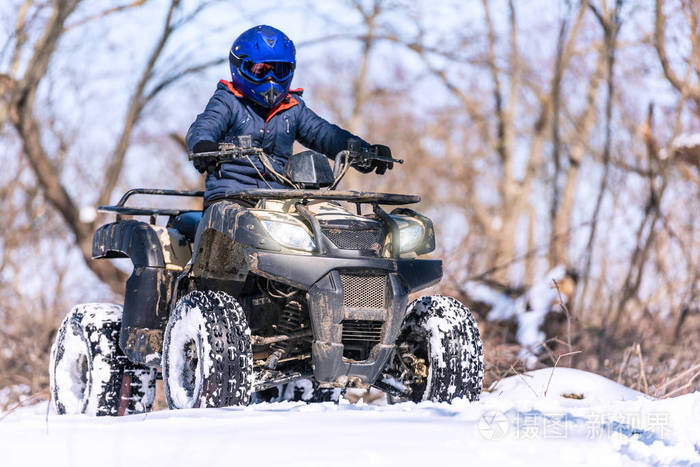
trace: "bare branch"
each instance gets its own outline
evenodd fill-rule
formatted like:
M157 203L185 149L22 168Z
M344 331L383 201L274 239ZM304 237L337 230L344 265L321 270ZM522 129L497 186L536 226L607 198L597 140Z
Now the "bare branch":
M149 0L135 0L131 2L126 4L116 6L105 10L77 21L65 27L65 32L88 23L89 22L106 17L113 14L132 8L138 7L143 5Z
M131 135L138 119L147 101L144 98L145 89L152 76L155 65L174 29L172 25L173 15L180 4L180 0L171 0L160 37L145 66L134 92L131 96L127 112L119 139L110 157L110 161L105 171L103 188L98 200L98 205L107 204L120 177L125 156L130 143Z
M65 21L78 5L79 0L75 0L71 2L58 0L55 4L50 18L34 49L34 53L27 65L26 72L13 90L10 107L10 119L20 135L24 152L42 188L43 195L61 215L72 232L87 264L101 280L108 284L116 291L121 290L124 278L124 274L108 262L91 262L91 240L92 228L80 221L78 208L61 182L60 173L42 145L39 123L33 115L36 92L39 83L44 76L63 30Z
M16 100L27 100L27 107L33 107L33 102L38 84L45 74L48 68L51 57L56 48L59 38L63 31L63 25L68 17L77 7L81 0L75 0L71 1L63 0L56 1L56 3L42 35L37 42L34 48L34 53L28 64L27 69L19 83Z
M362 43L362 49L358 71L354 76L352 82L352 109L346 125L349 131L354 132L358 132L361 119L361 112L369 96L367 77L369 70L369 61L372 50L376 42L375 35L377 28L377 19L382 11L381 0L374 0L372 6L366 12L361 2L353 2L353 6L362 16L366 33Z
M588 285L592 261L593 249L602 202L607 190L611 156L612 132L612 111L615 87L614 72L617 44L617 39L620 28L620 20L619 16L622 0L617 0L615 9L606 16L601 15L592 5L591 7L596 14L604 31L605 43L607 54L607 92L605 112L605 138L603 154L603 161L604 167L591 222L591 227L585 252L585 263L583 271L583 279L584 279L582 296L584 296Z
M657 223L661 217L661 200L667 186L666 178L661 173L661 187L655 187L656 170L649 175L649 194L642 221L639 226L636 237L635 248L631 256L620 299L610 318L609 335L614 335L618 327L626 305L628 301L637 295L642 279L644 270L653 242L657 235L656 228ZM646 135L649 161L658 163L658 148L653 136L653 106L649 105Z
M496 116L497 114L497 150L503 164L510 159L509 149L506 145L506 128L507 124L503 106L503 100L498 67L496 66L495 57L495 44L496 40L494 27L490 12L489 4L488 0L482 0L488 31L487 35L488 39L488 50L486 59L493 83L493 94ZM511 176L507 172L506 177Z
M563 66L563 60L567 23L567 19L561 19L560 28L557 43L557 49L555 65L551 86L552 104L552 158L554 165L554 171L551 188L552 192L550 204L550 219L552 226L554 226L559 209L560 196L559 189L559 183L561 168L560 108L562 76L564 71ZM560 260L561 253L557 247L559 243L552 241L550 247L549 261L551 266L558 264ZM556 233L552 227L550 236L554 236Z
M33 115L33 105L38 84L48 68L49 62L63 29L62 25L78 4L77 0L71 3L57 2L43 34L36 44L34 54L27 66L27 70L22 78L17 84L12 96L11 118L14 125L22 137L24 150L32 167L45 191L45 195L64 217L78 238L84 235L80 227L78 211L66 190L61 184L57 171L41 144L39 127Z
M700 99L700 89L696 87L689 88L687 83L678 76L670 64L665 43L665 30L666 18L663 12L663 0L656 0L655 4L654 41L654 45L662 67L665 76L675 89L682 93L687 93L692 99Z
M147 103L154 99L159 93L166 89L171 85L188 75L195 74L217 65L227 62L227 58L219 58L186 68L185 69L175 73L164 79L153 87L143 99L144 103Z
M32 0L25 0L18 11L18 15L15 26L15 45L8 74L14 78L17 74L21 61L21 52L27 37L25 29L25 21L28 10L32 3Z

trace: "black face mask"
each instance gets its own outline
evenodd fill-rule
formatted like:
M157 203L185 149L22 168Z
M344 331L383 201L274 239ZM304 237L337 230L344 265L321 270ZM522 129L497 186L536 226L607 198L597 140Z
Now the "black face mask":
M264 93L263 92L262 96L269 107L272 107L277 100L280 95L280 93L276 90L274 86L270 86L268 90Z

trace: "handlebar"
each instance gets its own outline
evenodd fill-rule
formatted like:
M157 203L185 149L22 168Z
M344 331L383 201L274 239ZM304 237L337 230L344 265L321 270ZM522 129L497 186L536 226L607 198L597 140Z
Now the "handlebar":
M252 138L248 135L237 137L237 142L227 143L220 143L218 151L194 153L188 153L188 160L193 161L202 158L215 158L218 166L224 163L233 161L235 159L251 156L264 156L265 154L262 148L252 146Z
M188 160L192 161L203 158L215 158L217 170L225 163L252 156L258 157L262 164L274 175L291 186L296 188L296 185L288 179L275 171L262 148L253 146L250 134L236 137L236 142L226 143L220 143L217 151L194 153L188 153ZM335 188L351 166L361 169L369 169L373 161L380 161L391 163L403 164L404 160L385 156L381 156L364 148L353 142L349 144L348 149L339 152L334 159L333 175L335 180L329 189Z
M262 148L241 144L242 137L238 137L239 143L220 143L218 151L202 152L196 153L188 152L188 160L193 161L199 158L208 158L212 157L216 158L218 164L225 163L234 159L241 158L248 156L257 156L265 154ZM396 159L391 157L381 156L371 152L363 150L359 151L345 150L336 155L336 159L344 153L347 155L348 160L361 166L364 163L368 163L374 160L401 164L405 163L403 159Z

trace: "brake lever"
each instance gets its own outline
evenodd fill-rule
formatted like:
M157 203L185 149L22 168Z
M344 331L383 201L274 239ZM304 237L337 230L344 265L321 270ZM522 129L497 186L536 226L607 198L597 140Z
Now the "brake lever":
M360 151L356 152L350 152L350 160L358 166L364 168L368 168L371 163L371 161L376 160L385 162L403 164L405 160L384 156L380 156L368 151Z
M405 160L401 159L396 159L391 157L381 156L377 156L372 156L371 160L378 160L386 162L390 162L394 163L403 164Z

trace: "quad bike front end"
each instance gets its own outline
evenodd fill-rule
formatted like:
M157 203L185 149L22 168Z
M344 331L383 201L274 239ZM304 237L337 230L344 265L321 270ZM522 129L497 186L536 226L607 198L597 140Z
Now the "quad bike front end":
M228 292L242 303L249 317L257 368L256 391L290 377L289 367L295 367L298 375L311 377L322 387L369 386L377 380L391 355L406 312L409 294L437 283L442 275L442 261L415 257L434 249L434 233L431 221L409 209L399 208L387 213L380 206L415 203L420 199L414 196L348 192L326 192L299 190L252 190L236 194L236 199L255 204L255 208L241 209L238 203L223 201L210 207L202 218L187 287L199 289L221 289L221 284L228 281ZM236 256L221 256L220 251L236 251ZM347 202L355 205L355 212L349 209ZM308 362L306 369L297 363Z
M261 248L260 240L256 248L243 248L250 273L303 291L303 301L309 317L312 331L311 358L314 379L322 386L365 386L375 383L392 353L404 319L410 294L437 283L442 276L442 261L414 258L418 254L434 249L434 235L431 221L408 209L398 209L389 214L374 203L371 215L359 216L346 211L331 200L314 200L306 205L299 205L290 213L275 213L275 222L269 212L275 204L267 198L262 210L250 211L263 222L292 223L294 218L303 218L313 233L313 250L304 255L280 244L280 251L269 251L277 246ZM247 193L248 198L270 196L270 192ZM410 197L381 200L399 202L414 201ZM405 229L411 238L402 245L400 239ZM363 194L356 194L355 200L364 201ZM299 197L299 193L288 193L284 195Z

